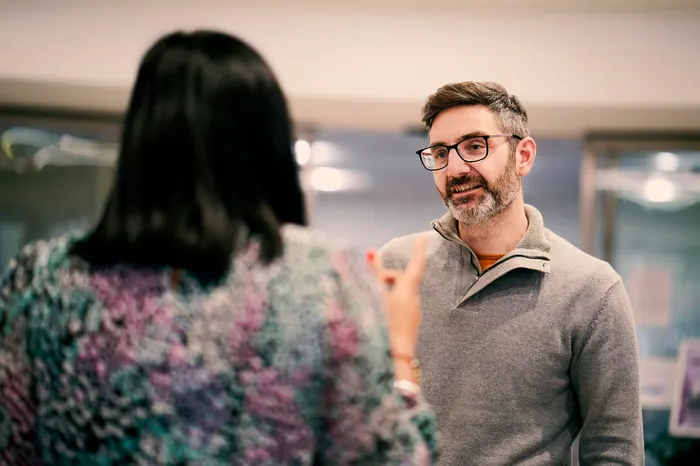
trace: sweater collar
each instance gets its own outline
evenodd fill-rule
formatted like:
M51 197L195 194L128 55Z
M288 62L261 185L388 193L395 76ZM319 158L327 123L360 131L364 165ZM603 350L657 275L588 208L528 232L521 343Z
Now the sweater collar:
M527 257L550 258L551 243L547 236L542 215L535 207L525 204L525 211L528 221L528 227L525 234L512 253ZM466 247L471 250L467 244L463 242L459 235L457 220L448 212L439 219L432 222L433 227L442 237L451 242Z

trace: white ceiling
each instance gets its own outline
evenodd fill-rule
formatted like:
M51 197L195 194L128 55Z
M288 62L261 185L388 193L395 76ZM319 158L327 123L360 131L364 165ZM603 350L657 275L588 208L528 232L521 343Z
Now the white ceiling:
M148 8L164 5L176 9L195 5L203 10L222 6L233 7L240 10L295 11L341 11L357 13L386 12L408 13L413 12L456 13L463 14L471 12L478 13L526 14L531 13L538 14L547 13L558 14L563 13L586 14L635 13L643 14L669 12L700 12L700 0L293 0L257 0L253 2L249 0L152 0L147 4ZM12 4L26 6L30 5L41 8L46 6L43 0L0 0L0 9L9 8ZM129 5L135 12L147 6L142 0L107 0L105 8L117 2L123 6ZM94 6L94 0L64 0L61 6L78 5Z
M609 13L639 13L700 11L700 0L295 0L293 4L294 9L335 10L341 10L358 12L381 11L393 10L402 12L413 11L452 11L456 13L479 12L501 12L505 14L520 13L575 13L586 14ZM258 0L252 4L246 4L251 8L290 8L289 0Z

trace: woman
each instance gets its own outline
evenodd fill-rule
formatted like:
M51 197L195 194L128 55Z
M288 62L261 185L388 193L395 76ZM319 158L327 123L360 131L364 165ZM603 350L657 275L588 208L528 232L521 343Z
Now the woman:
M389 335L376 283L363 259L320 234L304 228L304 203L291 150L291 131L283 92L263 59L244 42L217 32L174 33L159 40L143 58L126 116L113 189L98 225L87 236L72 235L30 245L12 262L0 288L0 410L0 465L68 464L220 465L430 464L435 457L435 419L414 386L411 362L420 315L418 293L425 257L421 248L405 273L377 270L381 281L394 283L383 299L388 311Z

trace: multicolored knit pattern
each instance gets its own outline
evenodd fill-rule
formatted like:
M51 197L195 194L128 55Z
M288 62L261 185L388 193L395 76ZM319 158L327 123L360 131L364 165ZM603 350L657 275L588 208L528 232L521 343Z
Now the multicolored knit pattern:
M412 399L392 389L393 371L385 322L376 284L361 256L314 231L298 227L284 227L285 255L268 266L261 263L258 243L254 240L233 260L229 275L220 285L205 287L185 273L174 287L172 270L142 270L126 267L96 270L66 253L75 235L29 245L12 261L0 285L0 465L354 465L430 465L436 457L435 417L420 397Z

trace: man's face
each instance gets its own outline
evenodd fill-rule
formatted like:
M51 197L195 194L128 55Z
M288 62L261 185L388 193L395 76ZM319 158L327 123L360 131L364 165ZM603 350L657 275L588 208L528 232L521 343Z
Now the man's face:
M511 150L511 139L506 137L488 138L488 156L479 162L465 163L454 150L450 150L448 164L444 169L432 172L436 186L445 204L455 218L466 226L477 226L493 218L510 206L521 190L521 175L516 164L516 153ZM486 106L459 106L442 111L435 119L429 133L429 145L439 144L450 145L458 143L467 135L495 135L504 133L495 116Z

